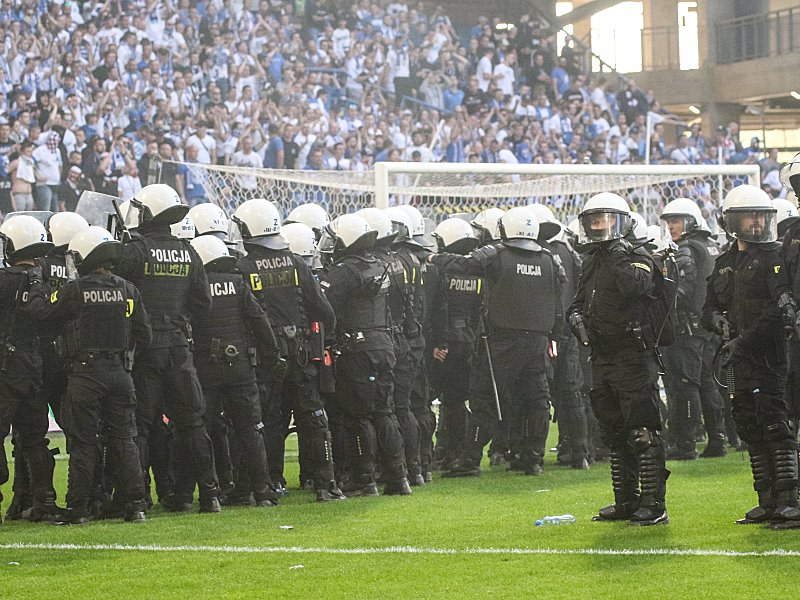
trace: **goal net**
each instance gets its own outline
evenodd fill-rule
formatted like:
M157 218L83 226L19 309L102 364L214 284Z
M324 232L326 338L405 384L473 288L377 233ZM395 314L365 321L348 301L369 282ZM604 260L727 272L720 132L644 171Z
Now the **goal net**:
M547 204L564 223L576 216L590 195L605 191L619 193L651 224L657 223L662 208L669 201L681 197L698 200L710 215L728 190L743 183L761 184L758 165L649 165L530 165L451 163L380 162L370 171L340 171L256 169L183 163L204 185L208 199L229 212L248 199L264 198L275 203L285 215L295 206L308 202L320 203L333 216L372 206L384 207L401 204L413 204L427 217L436 223L456 213L476 213L493 206L505 208L533 203Z

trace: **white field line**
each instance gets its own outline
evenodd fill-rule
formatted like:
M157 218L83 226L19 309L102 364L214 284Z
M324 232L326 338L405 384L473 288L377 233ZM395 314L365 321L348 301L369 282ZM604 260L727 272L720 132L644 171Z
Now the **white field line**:
M611 556L689 556L712 557L800 557L800 551L779 549L760 551L744 551L717 549L677 549L671 548L625 549L583 548L569 549L547 548L468 548L462 549L403 546L351 548L281 546L267 547L189 545L180 546L107 544L29 543L14 543L0 544L0 550L58 550L75 551L174 552L265 554L376 555L410 554L429 555L588 555Z

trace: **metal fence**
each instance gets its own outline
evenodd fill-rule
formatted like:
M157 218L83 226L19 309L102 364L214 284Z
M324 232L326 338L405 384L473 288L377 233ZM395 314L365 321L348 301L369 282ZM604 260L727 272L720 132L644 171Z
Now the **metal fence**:
M723 21L715 24L716 56L716 64L729 64L754 59L780 55L800 50L800 42L794 38L800 33L800 8L791 8L778 11Z

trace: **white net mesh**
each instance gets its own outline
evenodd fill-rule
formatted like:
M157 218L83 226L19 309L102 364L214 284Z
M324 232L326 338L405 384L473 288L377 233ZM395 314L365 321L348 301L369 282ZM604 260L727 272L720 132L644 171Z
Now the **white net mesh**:
M676 198L683 197L699 200L709 219L728 190L743 183L758 184L758 167L725 167L691 168L676 166L642 169L593 165L577 169L571 165L560 166L561 173L538 173L525 171L530 165L521 165L518 173L494 173L495 168L508 169L510 165L465 165L398 163L383 163L390 167L385 188L376 185L376 171L313 171L279 170L186 164L203 183L209 200L230 212L243 201L258 197L275 202L285 215L295 206L307 202L321 204L332 216L347 213L366 207L413 203L427 217L437 223L455 213L476 213L493 206L508 207L537 202L547 204L564 223L576 216L587 199L596 192L609 191L619 193L651 224L657 223L663 205ZM464 168L474 169L467 172L449 172ZM552 171L560 167L551 165L547 168Z

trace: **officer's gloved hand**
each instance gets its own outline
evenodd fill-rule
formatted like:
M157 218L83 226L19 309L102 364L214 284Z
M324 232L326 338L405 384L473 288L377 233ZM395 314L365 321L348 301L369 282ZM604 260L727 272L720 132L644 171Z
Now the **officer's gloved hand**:
M26 269L28 280L30 285L35 285L43 283L43 275L42 266L38 265L28 266Z
M728 367L733 362L741 358L744 353L744 343L741 337L737 337L722 345L721 352L723 358L722 367Z
M724 331L724 326L728 325L729 327L730 324L727 318L722 314L718 312L714 312L711 318L711 324L714 332L719 335L723 335Z

